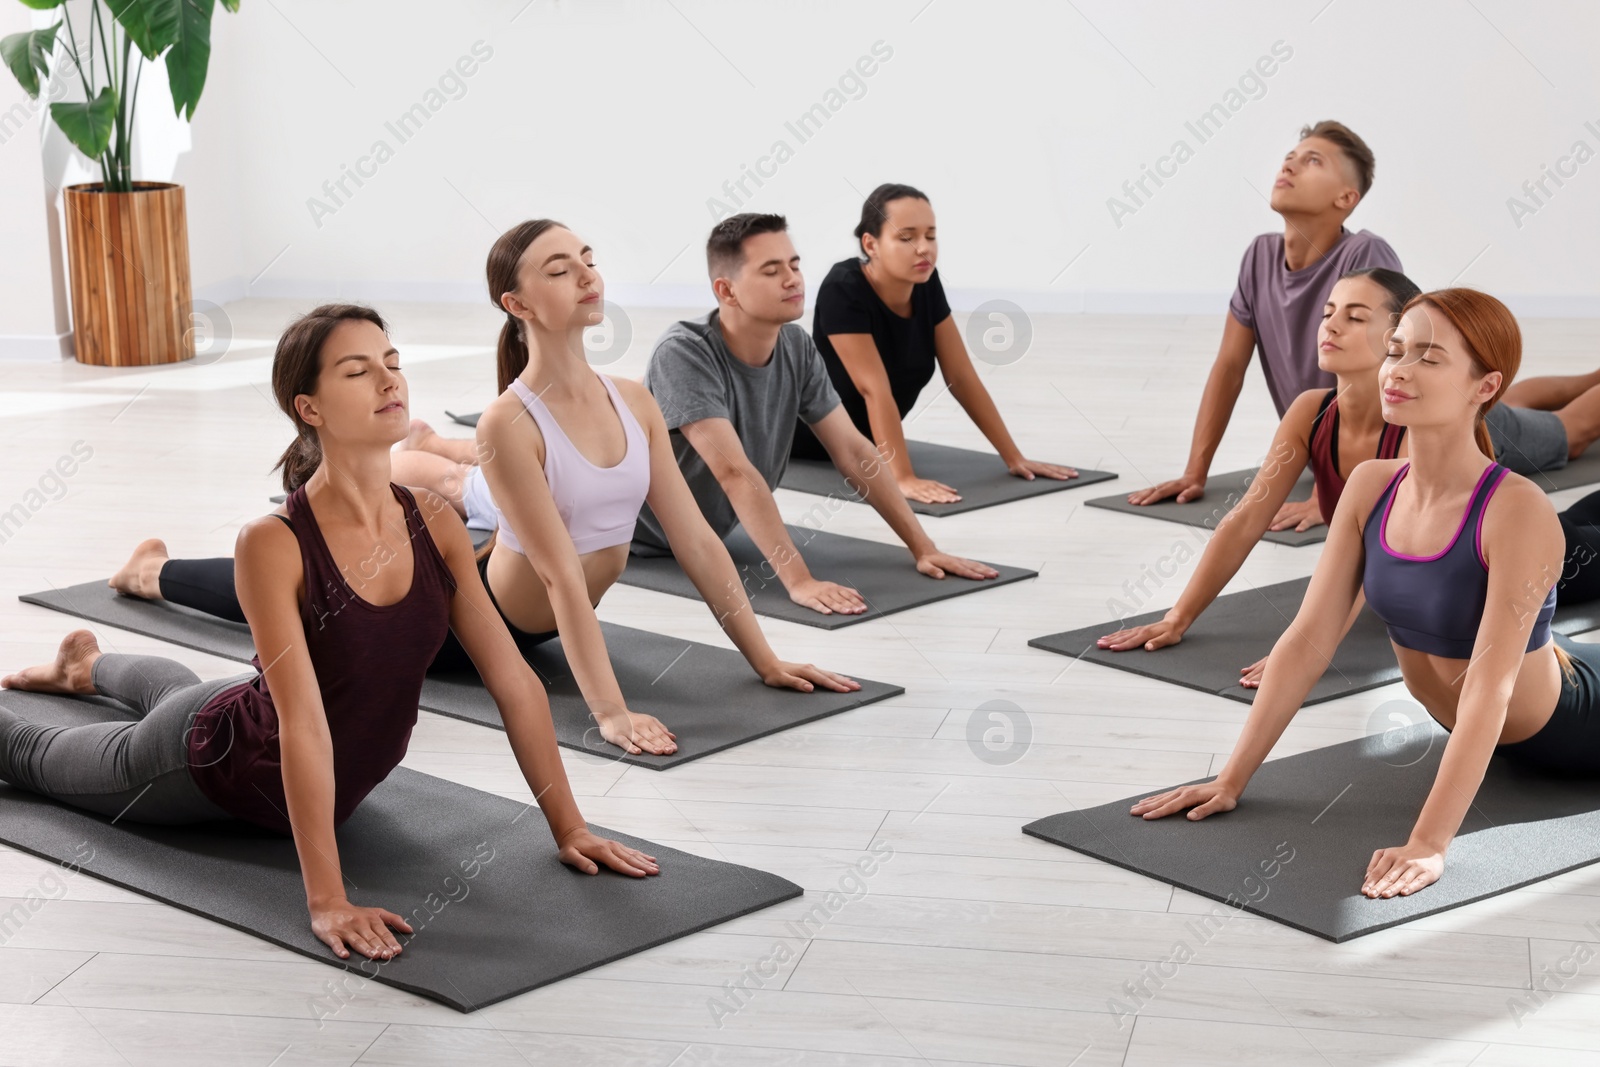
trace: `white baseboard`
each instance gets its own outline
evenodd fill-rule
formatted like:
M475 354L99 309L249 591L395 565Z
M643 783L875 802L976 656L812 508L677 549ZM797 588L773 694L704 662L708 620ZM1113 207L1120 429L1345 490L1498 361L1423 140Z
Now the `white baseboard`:
M58 335L0 335L0 361L6 362L27 361L57 361L74 358L75 350L72 333L68 332Z

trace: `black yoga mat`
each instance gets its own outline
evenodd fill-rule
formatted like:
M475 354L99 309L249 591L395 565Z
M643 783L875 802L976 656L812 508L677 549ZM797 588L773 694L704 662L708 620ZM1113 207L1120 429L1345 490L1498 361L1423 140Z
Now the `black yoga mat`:
M462 414L457 414L446 410L446 415L453 421L461 425L472 427L476 427L482 412Z
M1212 475L1208 478L1206 495L1200 500L1181 505L1169 499L1156 504L1141 506L1128 503L1125 493L1085 501L1087 506L1212 529L1247 492L1256 470L1252 469ZM1527 477L1548 493L1600 482L1600 450L1592 450L1558 470L1533 473ZM1262 540L1293 547L1322 543L1328 534L1326 524L1301 532L1288 530L1267 532ZM1312 495L1312 475L1307 470L1290 493L1290 501L1306 500Z
M1063 481L1037 476L1032 482L1010 474L997 454L918 441L907 441L907 451L919 477L940 481L956 489L963 499L957 503L936 504L908 501L917 514L936 516L957 514L1117 478L1116 473L1080 468L1076 478ZM793 459L782 478L779 487L800 492L855 501L861 500L830 461Z
M616 676L632 710L657 716L675 733L679 751L670 755L628 754L601 739L568 667L558 638L535 647L527 657L546 687L559 744L659 771L782 730L903 693L905 688L860 678L860 691L839 694L819 687L810 693L767 687L738 652L603 622L602 629ZM100 581L20 596L23 601L248 664L255 651L248 627L172 604L118 596ZM503 730L497 706L475 672L428 675L418 704L422 709Z
M468 525L467 529L475 549L480 549L493 533L493 529ZM268 499L275 503L284 503L287 494L275 494Z
M1405 844L1432 786L1448 735L1416 708L1423 720L1379 734L1263 763L1234 810L1191 823L1181 812L1155 821L1128 814L1133 803L1166 790L1157 789L1099 806L1056 814L1023 826L1023 832L1338 943L1514 889L1600 861L1600 780L1550 777L1494 756L1436 883L1409 896L1370 900L1359 891L1374 851ZM1197 914L1179 938L1196 952L1233 913L1213 907L1210 921Z
M1122 628L1158 621L1165 616L1165 609L1029 640L1030 646L1251 704L1257 691L1238 686L1239 670L1266 655L1294 619L1310 581L1309 577L1219 596L1178 644L1149 653L1139 648L1121 652L1098 649L1096 639ZM1400 671L1383 624L1365 607L1334 655L1331 665L1303 703L1313 704L1399 681ZM1558 608L1551 627L1568 636L1600 628L1600 601Z
M591 824L591 830L656 856L662 873L641 880L607 871L589 877L560 863L544 818L538 808L401 767L366 798L337 833L340 863L353 903L396 911L412 924L413 934L395 933L404 950L390 961L340 960L311 933L294 842L238 821L167 827L89 814L7 785L0 785L0 840L29 853L72 865L89 875L241 930L346 972L307 1005L314 1018L332 1017L372 979L468 1012L796 896L802 888L768 872L695 856ZM113 702L0 690L0 704L25 719L61 725L134 718Z
M1223 517L1245 496L1257 470L1253 468L1208 476L1205 497L1182 505L1171 499L1144 506L1129 504L1124 493L1084 501L1088 506L1214 530ZM1263 535L1263 540L1293 547L1321 543L1326 538L1327 526L1320 525L1302 532L1291 530L1269 531ZM1302 475L1289 495L1289 501L1301 501L1311 498L1314 480L1308 471Z
M789 524L787 530L814 577L855 588L868 603L868 610L858 615L835 614L825 615L793 603L773 570L742 528L737 527L725 541L756 614L831 630L935 602L1038 576L1036 571L990 563L1000 574L995 579L973 580L952 576L937 580L918 573L911 555L903 546L884 544ZM674 557L636 557L631 558L620 583L696 600L702 598Z

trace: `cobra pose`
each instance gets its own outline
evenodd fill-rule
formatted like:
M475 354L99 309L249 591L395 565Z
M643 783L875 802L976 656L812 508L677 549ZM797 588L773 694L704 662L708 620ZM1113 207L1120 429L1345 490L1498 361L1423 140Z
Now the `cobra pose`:
M184 665L164 657L102 653L87 629L68 633L54 662L7 675L0 682L8 689L111 696L139 716L73 727L45 726L0 708L0 777L8 783L108 817L157 824L188 824L238 818L293 837L300 860L312 930L337 955L389 959L402 950L393 932L412 933L404 918L382 907L356 905L346 895L334 830L405 757L427 664L452 629L478 669L500 712L512 751L550 826L562 862L593 875L602 865L634 877L659 873L654 857L589 832L565 776L544 690L510 638L477 573L472 542L458 516L438 497L391 483L390 447L407 433L407 386L381 316L366 307L326 304L291 324L280 338L273 364L273 392L298 433L279 463L300 480L281 508L243 526L236 543L237 593L254 642L253 675L203 682ZM342 576L378 561L358 590Z
M1350 271L1331 290L1318 334L1318 366L1336 376L1335 388L1304 391L1290 406L1277 431L1268 456L1240 502L1223 516L1180 597L1160 621L1120 629L1098 639L1098 647L1118 652L1139 649L1152 652L1178 643L1236 574L1266 531L1292 526L1301 531L1321 522L1316 515L1283 522L1287 497L1306 467L1314 473L1316 509L1320 515L1333 515L1347 483L1347 473L1366 460L1407 457L1406 425L1384 422L1380 384L1389 333L1402 308L1420 289L1402 273L1380 267ZM1485 421L1496 455L1517 454L1519 441L1538 435L1547 423L1555 423L1573 457L1582 453L1600 431L1600 399L1583 396L1554 412L1537 410L1530 405L1551 393L1567 394L1584 379L1532 378L1511 385L1498 403L1525 402ZM1572 564L1594 559L1600 547L1600 494L1593 494L1560 515ZM1559 595L1564 604L1600 596L1600 566L1581 571L1575 566L1564 573ZM1258 687L1267 659L1241 668L1240 686Z
M624 570L640 506L648 501L682 565L731 640L766 684L809 692L819 686L839 692L859 690L859 682L813 666L779 659L759 628L727 548L708 525L680 472L660 409L643 385L598 374L585 362L582 331L602 320L604 286L589 245L562 224L543 219L525 222L504 233L490 250L487 266L489 296L505 317L497 355L500 394L479 419L476 445L433 438L432 448L473 452L452 457L423 449L399 450L393 458L395 480L428 488L460 508L476 525L498 527L494 539L478 554L481 578L518 647L525 651L560 634L568 663L605 740L633 753L669 754L677 750L674 734L655 716L630 709L615 674L594 608ZM171 560L161 540L144 541L109 584L123 594L166 600L237 619L231 559ZM439 670L469 666L457 643L448 639L434 662Z
M1408 840L1374 851L1360 889L1372 899L1409 895L1441 878L1447 852L1495 753L1550 773L1600 774L1600 646L1578 644L1550 630L1564 553L1563 528L1548 497L1531 482L1495 462L1483 417L1506 391L1521 361L1521 338L1515 319L1500 301L1474 290L1445 288L1410 300L1388 345L1381 377L1383 418L1406 429L1410 458L1366 461L1353 472L1330 522L1329 536L1299 612L1272 650L1258 695L1230 758L1216 779L1147 797L1129 810L1150 820L1185 810L1192 821L1232 809L1324 670L1360 594L1386 626L1408 690L1449 733L1435 781Z

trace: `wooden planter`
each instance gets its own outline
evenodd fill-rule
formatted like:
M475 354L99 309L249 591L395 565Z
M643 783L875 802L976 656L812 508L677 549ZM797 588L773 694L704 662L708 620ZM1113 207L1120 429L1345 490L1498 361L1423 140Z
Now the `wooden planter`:
M100 182L70 186L64 192L73 326L77 361L87 364L111 366L153 365L192 359L196 353L189 318L191 296L184 191L179 184L135 181L133 193L104 193Z

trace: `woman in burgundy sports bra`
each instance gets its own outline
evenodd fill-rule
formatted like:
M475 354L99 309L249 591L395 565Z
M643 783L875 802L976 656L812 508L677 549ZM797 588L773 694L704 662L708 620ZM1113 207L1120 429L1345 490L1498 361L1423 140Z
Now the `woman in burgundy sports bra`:
M1280 515L1290 492L1307 467L1314 471L1317 496L1324 514L1333 514L1349 472L1366 459L1405 456L1405 427L1385 424L1381 410L1378 379L1384 364L1386 342L1401 308L1421 290L1401 272L1379 267L1353 271L1340 278L1331 290L1318 334L1318 365L1338 379L1334 389L1308 390L1297 397L1283 417L1269 453L1242 499L1222 516L1182 594L1161 621L1121 629L1097 639L1100 649L1154 651L1177 643L1235 575L1266 532L1290 526ZM1241 669L1240 686L1257 686L1266 658Z
M602 321L604 285L588 246L564 225L537 219L514 226L497 240L487 258L489 298L504 314L497 359L500 394L479 419L477 441L443 439L416 421L391 459L394 481L431 490L475 525L497 527L497 534L476 554L483 584L517 646L524 651L559 634L569 666L604 739L630 752L675 753L675 736L656 716L630 709L614 670L594 608L623 572L640 507L647 501L661 521L683 566L723 629L766 685L810 692L819 687L840 692L859 690L859 682L809 664L779 659L761 631L725 545L711 530L682 477L660 409L642 384L596 374L584 356L583 330ZM242 621L231 558L170 559L162 540L144 540L109 584L120 593L171 602ZM448 635L432 666L447 671L470 669L471 661L453 635Z
M1329 526L1328 540L1296 618L1272 649L1263 681L1233 753L1216 779L1151 796L1132 806L1131 813L1153 820L1187 809L1191 821L1232 809L1328 664L1359 594L1386 625L1407 689L1450 734L1431 790L1407 842L1375 850L1360 888L1372 899L1409 895L1441 878L1446 852L1472 803L1493 754L1548 773L1600 776L1600 646L1574 643L1549 629L1565 550L1562 526L1548 497L1534 483L1496 464L1483 416L1504 394L1521 361L1521 340L1516 321L1502 303L1473 289L1445 289L1411 299L1388 345L1381 378L1384 419L1406 429L1411 459L1369 460L1352 472Z
M66 636L55 661L0 678L5 688L111 696L141 717L67 728L41 726L0 708L0 779L91 811L144 822L176 825L235 817L293 837L301 862L312 929L341 959L351 950L385 960L402 950L392 931L412 932L404 918L384 908L354 905L345 894L334 830L406 754L426 667L453 628L498 705L513 752L549 824L561 861L592 875L602 866L636 877L659 873L654 857L589 832L566 779L543 687L509 636L478 575L471 541L458 515L439 497L392 484L388 454L408 430L407 386L381 317L369 308L329 304L290 324L279 342L273 364L273 392L298 434L280 462L290 494L281 510L245 525L237 538L235 561L239 599L257 651L252 675L204 683L181 664L163 657L102 654L87 629Z

